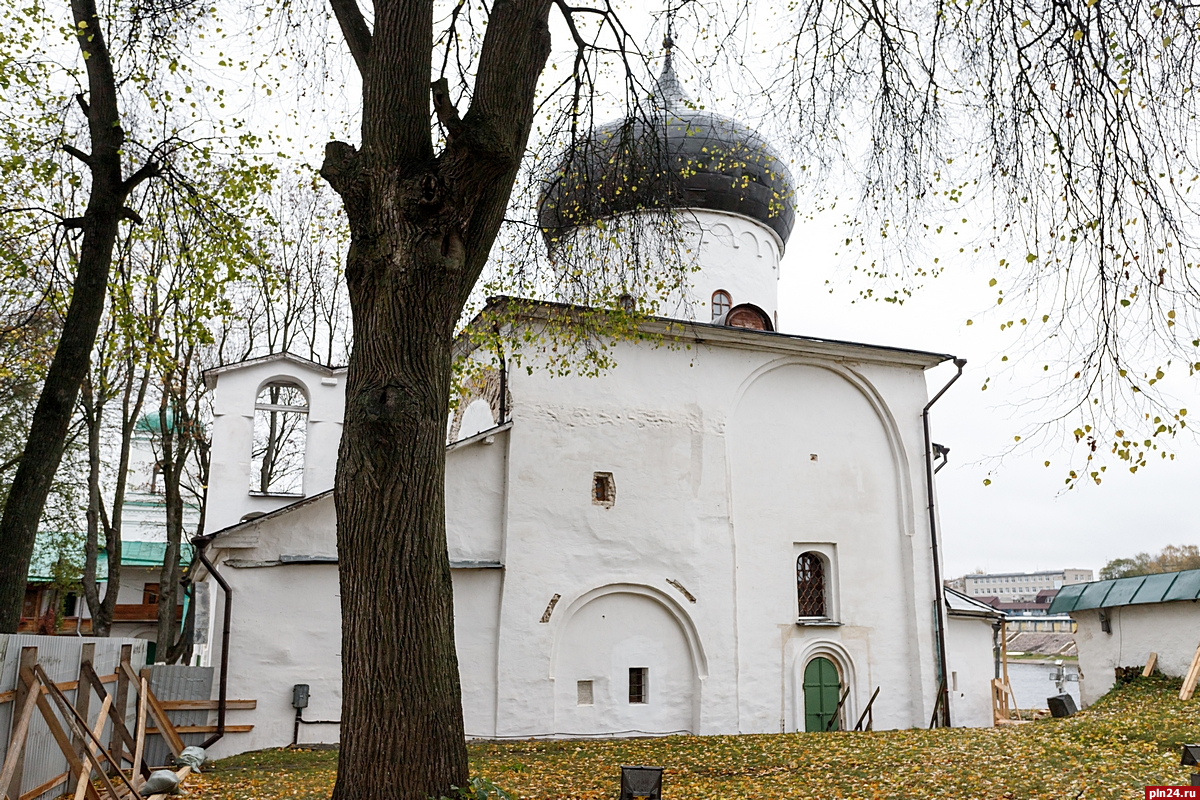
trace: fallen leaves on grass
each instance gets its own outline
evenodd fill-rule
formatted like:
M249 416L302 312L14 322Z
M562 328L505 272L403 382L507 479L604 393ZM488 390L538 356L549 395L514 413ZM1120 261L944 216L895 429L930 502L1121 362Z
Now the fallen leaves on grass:
M603 741L531 741L471 744L472 772L494 781L516 800L611 800L618 793L620 764L663 765L665 800L744 800L786 798L1093 798L1100 800L1140 797L1144 785L1186 785L1189 770L1179 766L1179 744L1200 739L1200 714L1196 703L1178 701L1179 680L1148 678L1116 689L1093 707L1069 719L1043 721L1007 728L694 737ZM190 785L196 797L215 800L325 799L332 790L336 767L334 754L284 751L245 755L222 761Z

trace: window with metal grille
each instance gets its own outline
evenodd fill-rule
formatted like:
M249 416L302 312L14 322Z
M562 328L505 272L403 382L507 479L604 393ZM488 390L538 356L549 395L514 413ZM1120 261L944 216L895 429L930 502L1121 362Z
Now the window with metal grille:
M712 319L716 320L730 310L732 306L731 296L726 290L716 290L712 296Z
M648 668L642 667L631 667L629 670L629 703L634 704L643 704L648 702Z
M797 578L798 608L800 617L827 617L824 563L819 555L813 552L804 552L797 559Z

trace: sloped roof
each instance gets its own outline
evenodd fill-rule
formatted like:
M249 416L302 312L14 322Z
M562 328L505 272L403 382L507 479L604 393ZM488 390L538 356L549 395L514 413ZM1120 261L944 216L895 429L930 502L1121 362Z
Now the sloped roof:
M122 543L121 565L125 566L138 567L161 567L166 550L166 542L126 541ZM48 552L35 552L28 569L27 580L37 582L47 582L53 580L54 560ZM102 551L97 555L97 580L107 580L108 570L108 558L106 552ZM180 549L180 564L185 565L191 562L193 555L193 547L189 542L182 542Z
M638 326L642 331L701 344L786 353L800 353L819 357L899 364L928 369L954 359L954 355L887 345L880 345L728 326L721 324L654 316L646 319ZM485 318L489 312L513 313L502 307L511 306L516 316L535 320L555 314L592 313L597 311L583 306L503 295L488 297L486 306L468 325L494 324ZM459 336L456 355L466 355L477 346L466 336Z
M238 362L220 365L206 370L202 373L207 385L211 389L215 384L217 376L228 371L245 368L260 364L278 361L285 361L293 363L318 373L329 376L346 373L348 366L328 366L288 352L280 352L243 360Z
M1050 607L1049 614L1058 614L1090 609L1200 599L1200 569L1177 572L1154 574L1068 585L1061 588Z
M971 617L981 617L1002 619L1006 616L1003 611L998 610L987 604L948 587L944 587L944 594L948 612L950 616Z
M214 538L223 536L252 526L256 524L294 511L300 508L332 494L333 489L328 489L321 492L298 499L293 502L268 512L242 520L219 530L211 534Z

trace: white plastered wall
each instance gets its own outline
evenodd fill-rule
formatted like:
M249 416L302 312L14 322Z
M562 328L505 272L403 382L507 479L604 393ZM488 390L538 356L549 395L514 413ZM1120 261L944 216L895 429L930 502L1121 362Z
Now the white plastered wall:
M760 307L777 323L780 241L776 233L768 227L741 215L714 211L693 211L696 222L703 231L700 257L701 268L690 276L696 303L694 315L698 321L707 322L712 318L711 297L716 290L725 290L730 294L733 305L751 303Z
M927 398L922 361L880 352L737 333L737 342L696 344L687 350L619 342L614 370L597 379L511 372L512 428L453 445L447 455L447 532L451 560L504 563L504 569L454 570L458 643L469 736L516 737L686 730L698 733L774 732L804 727L799 679L808 660L818 654L833 658L851 692L843 717L851 724L877 685L882 688L875 710L876 728L927 725L934 698L933 583L924 495L923 441L919 413ZM320 541L333 542L332 501L326 497L293 511L242 526L214 544L240 560L269 560L281 554L322 553ZM795 548L811 546L831 556L836 627L796 625ZM286 622L272 618L267 643L254 617L235 622L236 647L275 649L290 625L315 623L328 643L340 642L336 596ZM296 678L277 679L263 663L230 696L278 695L263 737L291 736L290 689ZM296 585L273 587L266 578L242 579L244 573L286 573L296 566L223 570L243 584L235 601L252 610L257 592L296 593ZM633 665L652 668L650 709L617 708L622 682ZM587 621L590 613L608 619L598 597L615 588L638 599L604 600L635 621L627 635L612 636ZM576 691L584 672L592 674L598 699L607 680L610 708L579 709ZM594 472L613 473L617 500L611 507L591 502ZM307 657L306 669L340 675L331 645ZM311 566L335 576L335 566ZM597 644L584 654L582 640Z
M217 377L213 399L212 459L207 506L207 530L216 531L237 523L247 514L269 512L295 502L296 496L261 496L250 494L251 451L253 440L255 405L259 391L270 382L281 381L301 386L308 400L308 406L303 489L305 497L332 488L344 413L345 370L323 370L284 356L250 363L243 367L223 371Z
M677 220L682 229L682 244L669 244L671 264L684 263L689 271L686 276L688 288L685 294L674 293L662 298L659 313L664 316L708 322L712 320L711 297L716 290L724 290L730 294L733 305L751 303L762 309L777 322L779 266L784 243L770 227L740 214L719 211L690 209L680 211ZM605 243L628 219L609 220L604 230L582 228L573 232L574 246L600 253L608 251Z
M952 614L947 617L946 632L948 685L952 726L957 727L991 727L993 723L991 699L991 681L995 676L993 628L991 620L977 617L960 617Z
M304 683L311 686L310 705L303 713L308 720L337 720L341 712L341 632L340 595L337 563L279 564L281 557L336 558L336 519L332 495L327 494L284 513L246 523L214 540L209 553L233 589L228 698L257 700L254 712L230 712L229 723L253 722L254 731L226 736L212 748L213 758L261 748L287 746L292 740L295 712L291 705L293 684ZM455 632L463 696L466 733L472 737L491 737L495 731L496 651L503 571L497 568L452 570L455 601ZM507 434L501 430L492 446L478 441L448 453L448 495L460 501L448 506L448 529L461 533L448 544L451 562L498 560L501 543L499 531L486 528L499 523L496 501L501 498ZM214 597L211 664L219 665L224 595L214 584L211 593ZM299 738L302 743L338 741L337 725L301 725ZM467 536L464 527L473 521L476 537Z
M1195 654L1200 628L1200 601L1177 601L1164 603L1124 606L1104 610L1110 616L1111 634L1101 630L1099 609L1070 612L1078 624L1075 640L1079 655L1080 683L1080 699L1085 706L1093 703L1114 686L1116 667L1145 665L1150 652L1157 652L1157 669L1167 676L1180 677L1185 675Z
M708 658L697 733L764 732L796 729L794 676L812 642L840 650L852 691L848 712L860 709L875 686L884 685L875 713L877 728L926 724L934 700L933 586L927 519L912 499L924 482L919 411L927 398L920 368L838 362L803 364L764 352L702 346L682 354L626 343L617 346L615 370L598 380L515 374L505 590L501 629L498 734L512 737L592 732L545 723L576 687L547 687L544 676L555 668L546 654L573 635L557 610L540 622L555 595L560 610L595 588L618 582L659 589L680 602ZM796 626L794 546L807 541L835 546L840 569L841 626ZM618 498L612 508L593 504L589 493L594 472L612 472ZM739 391L759 381L766 408L738 407ZM668 581L677 581L693 596L690 601Z

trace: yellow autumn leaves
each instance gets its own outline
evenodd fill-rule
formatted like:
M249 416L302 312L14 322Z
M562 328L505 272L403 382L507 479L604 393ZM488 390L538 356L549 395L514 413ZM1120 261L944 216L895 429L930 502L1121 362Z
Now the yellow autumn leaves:
M607 741L531 741L471 744L472 773L490 778L517 800L613 800L618 794L620 764L664 765L664 798L671 800L773 800L777 798L1055 798L1123 799L1141 796L1144 785L1186 785L1189 770L1179 766L1179 744L1200 739L1200 705L1178 701L1179 681L1155 677L1118 688L1093 707L1070 719L1041 721L1003 729L912 730L850 733L685 737ZM329 797L335 775L334 754L280 750L242 756L221 762L190 785L194 797L215 800L263 800Z

